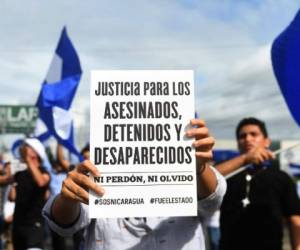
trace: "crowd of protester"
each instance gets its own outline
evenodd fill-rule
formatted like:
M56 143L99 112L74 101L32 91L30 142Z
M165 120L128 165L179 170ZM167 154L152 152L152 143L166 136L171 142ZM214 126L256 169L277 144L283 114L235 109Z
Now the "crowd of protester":
M10 153L8 158L0 154L0 249L14 250L35 249L71 250L82 250L83 238L83 230L75 234L73 238L62 237L48 227L42 214L42 209L49 198L54 197L60 193L62 184L68 173L74 166L65 158L62 146L57 143L56 156L49 147L45 148L43 144L36 138L26 138L18 149L17 158L13 158ZM89 158L89 143L80 151L85 159Z
M239 123L236 130L237 143L240 155L211 167L214 140L203 121L196 119L191 120L193 127L186 134L195 139L192 145L196 148L198 193L198 217L148 218L89 219L87 207L88 201L87 187L102 196L104 191L84 175L88 174L99 175L98 169L89 161L89 145L83 148L81 153L86 161L73 165L64 155L62 146L58 144L54 153L49 149L45 150L44 146L37 138L26 138L19 148L19 160L6 161L0 154L0 249L18 250L27 249L74 249L79 250L88 249L134 249L139 250L162 249L188 249L233 250L237 249L250 250L283 250L283 225L287 225L290 231L291 249L295 250L300 249L300 204L295 185L290 176L279 169L273 154L269 149L271 143L264 122L255 118L246 118ZM225 181L225 176L248 164L247 169ZM204 236L207 237L205 249Z

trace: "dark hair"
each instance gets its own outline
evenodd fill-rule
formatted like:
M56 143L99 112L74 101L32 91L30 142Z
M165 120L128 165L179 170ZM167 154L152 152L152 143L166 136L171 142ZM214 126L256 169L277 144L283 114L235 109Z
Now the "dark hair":
M82 148L80 153L82 154L87 151L90 151L90 144L88 143Z
M25 150L24 152L25 147L29 147L30 148L36 152L39 163L42 164L43 162L42 158L40 156L32 146L28 144L24 141L23 142L20 146L18 150L19 150L20 158L24 160L25 160Z
M254 125L258 126L260 130L263 134L265 138L268 138L268 134L265 123L262 121L253 117L248 117L250 118L245 118L241 120L237 126L236 131L236 137L238 140L240 131L244 126L249 125Z

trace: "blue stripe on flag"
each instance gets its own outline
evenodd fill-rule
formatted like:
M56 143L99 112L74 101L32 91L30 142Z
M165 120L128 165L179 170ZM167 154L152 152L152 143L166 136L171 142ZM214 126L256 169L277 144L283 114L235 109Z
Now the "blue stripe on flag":
M300 104L299 100L300 96L300 33L300 12L298 12L295 18L290 24L274 41L272 45L271 54L272 62L274 73L284 98L291 113L294 119L300 127Z

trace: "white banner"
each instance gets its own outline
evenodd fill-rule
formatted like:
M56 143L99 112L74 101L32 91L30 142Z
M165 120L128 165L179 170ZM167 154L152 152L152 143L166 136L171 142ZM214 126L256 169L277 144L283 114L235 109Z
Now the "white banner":
M191 145L193 139L185 137L185 131L189 128L189 121L195 116L194 101L194 84L193 71L182 70L178 71L152 71L148 70L130 71L115 70L117 71L92 71L91 78L91 127L90 132L91 160L100 170L101 176L96 178L92 177L95 182L104 187L106 192L103 197L98 197L94 194L90 193L90 209L89 213L91 218L106 217L134 217L157 216L197 216L197 203L195 161L195 152Z

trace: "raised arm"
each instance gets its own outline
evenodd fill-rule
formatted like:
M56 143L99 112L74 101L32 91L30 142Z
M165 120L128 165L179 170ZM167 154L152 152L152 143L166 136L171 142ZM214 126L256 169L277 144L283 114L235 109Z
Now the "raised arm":
M212 149L215 142L214 137L210 136L208 128L206 126L204 121L199 119L194 119L190 121L193 128L187 131L187 136L196 138L192 145L196 148L197 171L198 195L200 199L207 197L215 191L217 185L217 181L216 176L212 169L209 167L209 163L212 159L213 154L212 153Z
M68 171L70 167L70 162L64 158L63 149L62 145L58 143L57 146L57 159L59 163L63 168L66 171Z
M256 147L248 152L240 155L232 159L219 164L216 167L219 172L223 175L225 176L231 173L239 168L248 164L256 164L258 165L263 163L264 161L274 159L274 157L273 153L269 150L263 147Z

